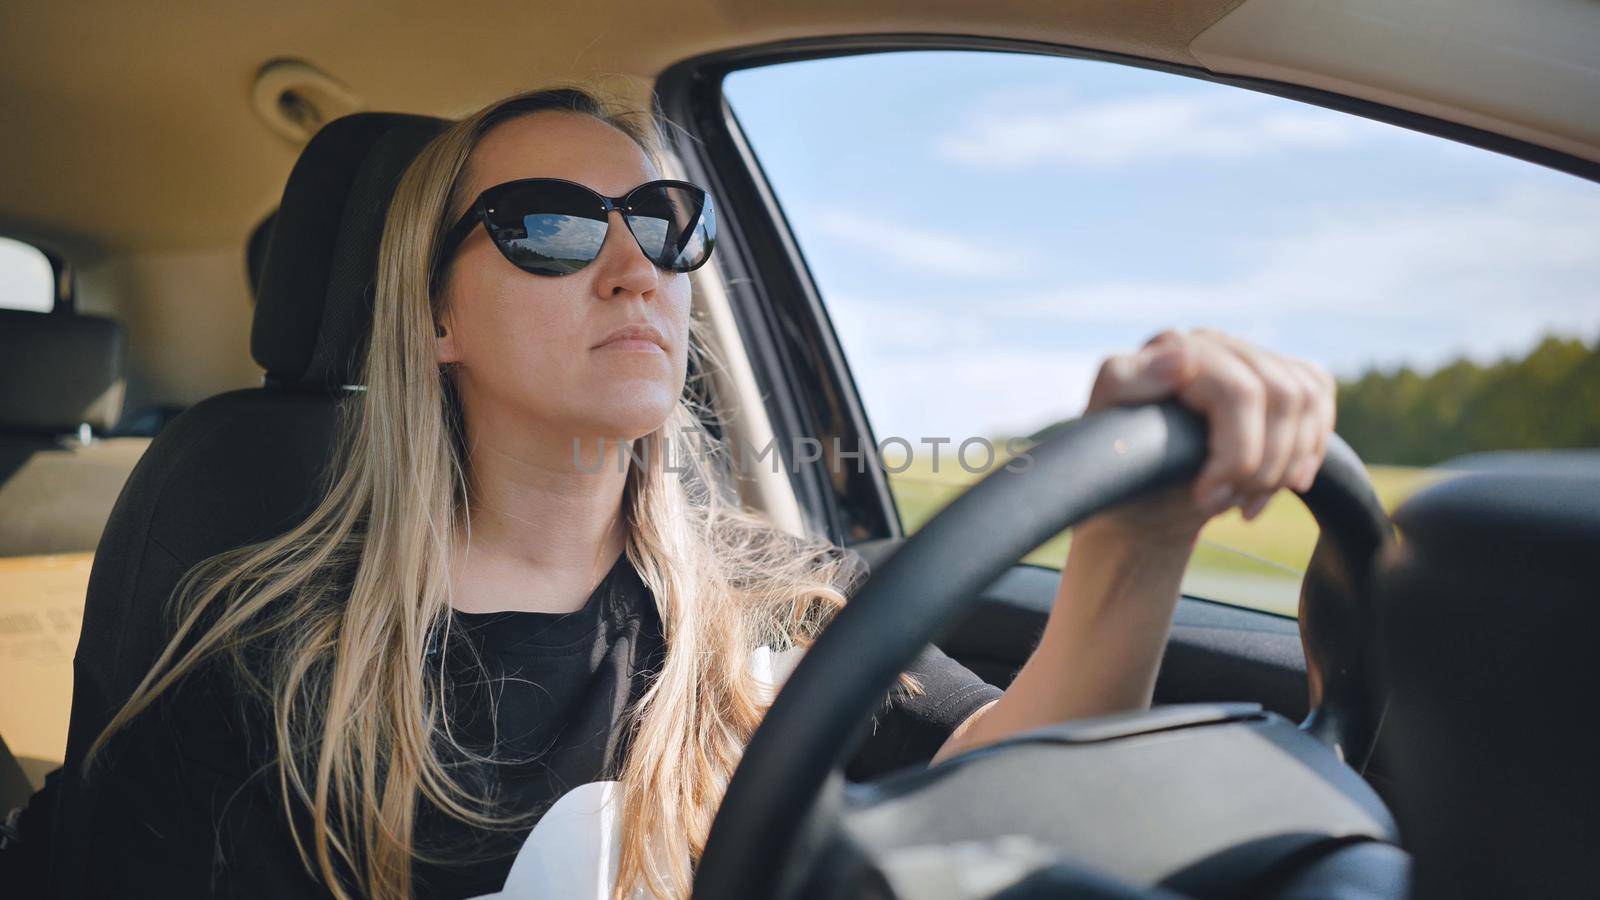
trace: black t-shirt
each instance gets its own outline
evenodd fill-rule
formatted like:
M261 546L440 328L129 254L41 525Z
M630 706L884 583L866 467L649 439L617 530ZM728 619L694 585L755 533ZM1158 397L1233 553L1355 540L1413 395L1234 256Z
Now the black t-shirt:
M419 853L449 862L415 862L413 881L418 898L464 898L499 892L542 813L578 788L617 779L627 750L621 719L664 662L665 648L655 602L624 553L580 609L568 614L527 612L453 613L452 637L429 650L429 666L442 666L448 693L444 706L454 738L464 748L493 762L448 756L453 774L480 796L495 797L504 811L534 811L519 827L507 830L474 828L425 803L419 805L414 837ZM92 896L213 896L290 898L327 896L326 890L303 869L292 843L271 755L272 729L264 708L242 696L221 664L207 664L167 693L111 743L88 789L95 795L88 877ZM845 774L855 781L928 760L959 722L1002 693L930 645L911 667L925 689L915 696L894 687ZM310 819L298 808L295 816L309 845Z

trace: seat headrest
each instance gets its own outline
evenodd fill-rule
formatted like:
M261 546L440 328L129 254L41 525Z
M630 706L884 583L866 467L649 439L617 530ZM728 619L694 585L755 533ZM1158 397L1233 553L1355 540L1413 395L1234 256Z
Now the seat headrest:
M0 309L0 432L59 435L76 432L84 422L100 433L112 428L121 414L124 390L125 341L122 326L113 319L72 313L45 313Z
M266 255L277 213L275 208L253 230L247 241L245 251L247 278L252 304L257 300L262 271L265 266Z
M251 335L251 353L274 385L335 390L358 379L357 369L370 328L378 246L389 205L401 175L423 146L447 126L446 120L405 114L359 113L329 122L307 144L288 179L265 255Z

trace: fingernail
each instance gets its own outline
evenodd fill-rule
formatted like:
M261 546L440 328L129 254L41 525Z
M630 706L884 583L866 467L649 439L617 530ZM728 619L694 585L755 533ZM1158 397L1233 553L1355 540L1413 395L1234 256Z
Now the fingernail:
M1306 463L1300 465L1295 474L1293 486L1296 491L1303 493L1309 489L1315 478L1317 467L1312 463Z
M1212 489L1203 495L1200 506L1203 512L1208 515L1214 515L1223 511L1232 506L1236 500L1234 492L1229 485L1220 485Z
M1178 355L1169 349L1158 353L1151 359L1148 371L1156 376L1165 378L1175 374L1179 366L1179 360Z
M1182 346L1167 346L1151 361L1151 371L1159 377L1172 378L1184 371L1188 365L1188 354Z
M1244 505L1241 509L1243 516L1246 521L1252 521L1259 515L1270 500L1270 495L1262 495Z

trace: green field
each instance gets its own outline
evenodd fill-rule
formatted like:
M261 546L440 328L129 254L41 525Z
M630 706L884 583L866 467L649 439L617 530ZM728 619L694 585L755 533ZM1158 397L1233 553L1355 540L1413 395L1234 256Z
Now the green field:
M1221 515L1208 524L1185 578L1183 589L1187 594L1291 616L1296 614L1301 576L1312 551L1317 533L1315 523L1303 505L1291 494L1279 493L1253 522L1246 522L1236 509ZM927 455L914 456L904 473L886 473L907 533L914 531L986 473L970 473L943 454L936 473ZM1414 492L1446 475L1438 471L1412 467L1374 466L1368 469L1381 501L1391 510ZM1062 532L1022 559L1026 562L1060 569L1066 559L1071 533ZM889 464L897 469L904 461L889 459ZM992 468L1004 466L1007 458L1000 458Z

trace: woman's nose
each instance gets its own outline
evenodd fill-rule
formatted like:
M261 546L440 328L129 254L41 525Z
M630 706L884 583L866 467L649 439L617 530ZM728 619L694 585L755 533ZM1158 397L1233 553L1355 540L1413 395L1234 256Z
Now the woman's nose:
M597 289L601 296L609 297L619 292L645 294L658 286L660 278L658 269L645 254L623 218L621 211L614 209L608 217L608 232L597 263L600 267Z

